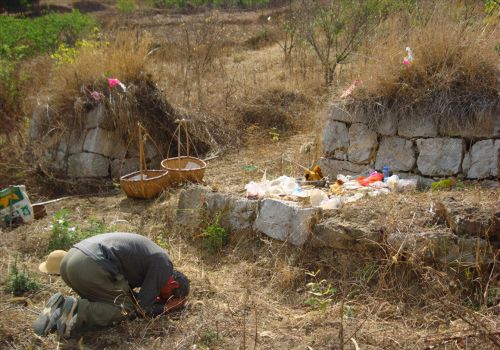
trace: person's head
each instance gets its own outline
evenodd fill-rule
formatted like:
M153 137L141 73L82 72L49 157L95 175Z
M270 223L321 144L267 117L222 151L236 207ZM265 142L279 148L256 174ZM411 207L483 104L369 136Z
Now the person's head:
M174 270L172 275L165 284L162 288L160 292L160 297L165 300L168 300L172 298L178 298L182 299L186 298L189 293L189 281L185 275L182 272Z
M48 256L46 260L39 265L39 269L40 271L48 274L52 274L59 275L60 271L61 263L63 259L67 252L63 250L56 250L51 252Z

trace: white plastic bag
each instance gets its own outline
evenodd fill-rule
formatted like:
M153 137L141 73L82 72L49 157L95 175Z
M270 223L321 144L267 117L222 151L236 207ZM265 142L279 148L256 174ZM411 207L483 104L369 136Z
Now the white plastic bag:
M313 207L318 207L323 201L328 199L328 198L327 194L322 191L318 189L313 189L309 191L310 202Z

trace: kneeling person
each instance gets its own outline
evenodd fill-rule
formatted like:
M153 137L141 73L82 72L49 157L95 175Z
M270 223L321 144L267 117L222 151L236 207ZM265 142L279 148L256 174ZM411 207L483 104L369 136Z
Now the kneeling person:
M60 266L60 276L81 298L65 297L59 293L53 295L34 324L35 334L45 335L56 328L60 336L69 337L72 331L112 325L138 314L153 317L181 307L184 303L189 291L189 281L181 272L174 270L173 265L165 251L149 239L137 234L116 232L93 236L74 245L62 259ZM140 291L136 294L132 289L140 287Z

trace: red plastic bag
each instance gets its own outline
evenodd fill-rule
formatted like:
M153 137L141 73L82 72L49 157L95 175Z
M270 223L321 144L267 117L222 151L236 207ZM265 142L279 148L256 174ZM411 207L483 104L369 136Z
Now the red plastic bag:
M383 181L384 178L382 173L374 172L367 177L360 176L359 178L358 176L358 183L363 186L367 186L372 183L379 181Z

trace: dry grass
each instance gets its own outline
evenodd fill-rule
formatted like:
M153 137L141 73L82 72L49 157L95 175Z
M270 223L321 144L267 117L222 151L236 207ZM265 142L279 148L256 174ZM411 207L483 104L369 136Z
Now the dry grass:
M495 51L498 35L498 27L496 23L490 24L482 19L472 17L464 20L456 6L438 4L432 9L429 18L421 19L416 25L412 25L412 19L401 17L394 17L385 22L378 31L379 38L370 53L369 62L360 70L361 87L356 90L350 103L351 107L360 109L369 118L375 119L388 112L393 113L402 118L407 117L437 116L452 123L465 123L485 112L498 111L499 106L498 99L500 88L497 77L500 73L498 65L498 55ZM414 63L409 67L405 67L402 63L406 46L411 47L414 55Z
M145 349L163 347L178 349L206 348L225 349L302 349L309 346L314 349L339 348L341 339L347 349L352 348L350 338L354 338L362 349L423 349L432 346L450 349L463 349L465 341L469 348L493 349L494 345L487 335L494 336L499 325L493 309L468 305L464 300L465 286L452 284L460 280L458 275L448 275L435 266L425 266L409 260L400 260L395 263L383 251L344 253L340 250L294 247L258 234L241 232L232 234L229 245L214 256L205 251L196 233L189 235L176 229L174 217L177 197L173 191L154 201L133 201L122 196L74 198L48 206L49 217L13 231L1 233L2 252L7 256L19 252L23 263L44 282L44 289L21 300L12 300L9 295L0 294L0 321L1 345L10 348L55 348L59 342L54 335L44 338L35 337L30 331L31 323L46 299L55 291L69 292L60 279L37 273L37 266L46 254L46 239L50 232L48 225L52 213L62 207L70 209L72 220L79 222L91 217L104 220L107 225L116 225L116 229L140 232L154 240L162 235L175 266L187 274L192 282L192 293L189 304L184 311L167 317L127 322L110 329L83 333L80 337L60 342L60 348L116 348ZM365 223L375 219L377 225L387 224L385 230L408 232L434 227L435 223L428 209L430 201L442 198L437 192L420 194L392 195L382 204L379 199L369 199L350 204L339 213L346 221ZM325 311L312 310L303 303L309 297L305 285L312 280L305 272L321 269L320 276L333 284L337 291ZM452 197L469 204L480 202L486 205L494 200L494 192L472 188L465 191L448 193ZM0 276L5 277L8 265L6 260L0 263ZM345 336L339 338L341 328Z

